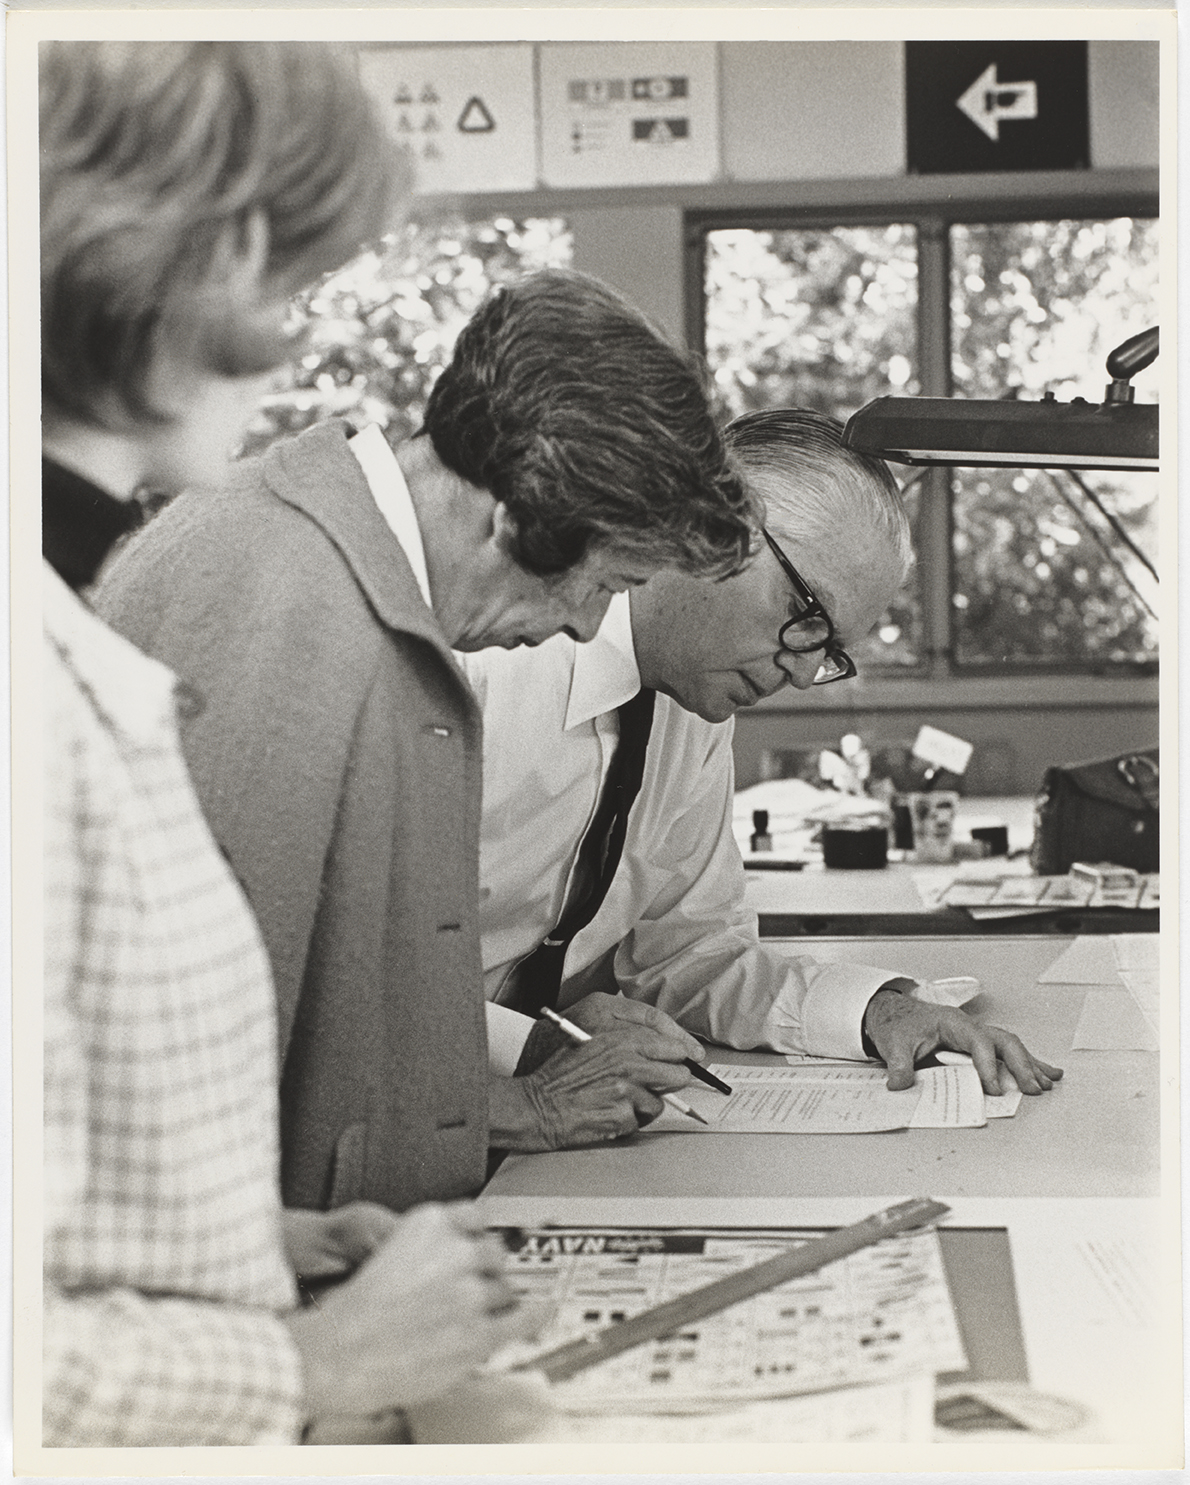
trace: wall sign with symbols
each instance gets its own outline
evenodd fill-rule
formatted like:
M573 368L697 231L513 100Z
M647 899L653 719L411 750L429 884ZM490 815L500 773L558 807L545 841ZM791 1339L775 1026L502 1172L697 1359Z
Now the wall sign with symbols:
M409 150L417 170L417 188L420 194L531 189L536 185L536 128L532 45L513 45L363 49L360 53L361 77L379 104L392 136Z
M603 44L549 44L542 46L540 62L542 171L545 184L553 187L635 185L698 182L714 179L719 166L717 51L713 43L652 44L611 43Z
M1074 169L1090 167L1087 42L958 41L905 43L907 161L909 170L922 173Z

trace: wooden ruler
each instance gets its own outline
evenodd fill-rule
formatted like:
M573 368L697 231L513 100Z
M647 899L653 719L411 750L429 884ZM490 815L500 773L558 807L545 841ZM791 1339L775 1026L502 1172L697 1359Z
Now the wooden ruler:
M666 1335L782 1283L813 1272L883 1238L934 1222L949 1212L948 1206L928 1198L914 1198L814 1240L790 1247L768 1259L679 1296L622 1321L518 1364L513 1370L540 1370L550 1382L559 1382L638 1345Z

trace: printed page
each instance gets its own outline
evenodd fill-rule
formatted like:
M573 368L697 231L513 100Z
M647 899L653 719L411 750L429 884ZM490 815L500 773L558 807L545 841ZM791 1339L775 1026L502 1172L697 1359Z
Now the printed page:
M970 1061L959 1064L917 1070L917 1084L921 1089L921 1095L909 1128L983 1127L986 1123L985 1099L978 1073Z
M922 1093L920 1086L899 1093L887 1090L885 1068L865 1064L817 1060L795 1066L712 1066L710 1070L734 1088L730 1097L698 1084L685 1087L679 1095L709 1121L705 1126L667 1106L664 1113L644 1131L645 1136L656 1132L709 1133L866 1133L908 1128Z
M894 1236L587 1369L550 1390L561 1410L582 1413L702 1412L708 1408L965 1368L966 1359L934 1230ZM811 1230L773 1230L545 1228L506 1235L511 1249L506 1274L514 1289L548 1316L536 1344L506 1350L494 1365L505 1367L621 1321L822 1234Z
M728 1097L700 1085L684 1088L680 1096L708 1120L705 1126L669 1108L643 1132L724 1133L865 1133L915 1127L981 1127L986 1121L982 1090L973 1066L919 1068L913 1088L896 1092L887 1090L887 1070L881 1065L807 1059L776 1066L715 1065L709 1069L734 1088Z

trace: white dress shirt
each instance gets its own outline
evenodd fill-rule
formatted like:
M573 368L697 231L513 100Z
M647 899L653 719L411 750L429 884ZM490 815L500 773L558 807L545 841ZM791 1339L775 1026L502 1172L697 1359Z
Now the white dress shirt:
M203 818L177 742L174 675L101 623L47 566L45 574L45 927L43 1441L48 1447L296 1443L304 1414L299 1358L283 1318L296 1304L296 1286L282 1246L278 1162L275 1008L267 955L250 911Z
M862 1059L861 1018L871 995L898 972L782 955L760 942L755 915L744 906L744 871L732 831L733 723L709 724L658 694L641 791L631 812L621 863L598 915L569 946L560 1001L563 1007L595 988L615 990L658 1006L695 1034L726 1045ZM616 708L640 689L627 594L614 598L596 639L582 646L560 635L534 649L490 650L458 657L484 710L484 759L480 920L486 992L490 1000L511 995L517 963L539 945L561 917L580 840L593 813L618 734ZM532 1022L521 1016L522 1041Z

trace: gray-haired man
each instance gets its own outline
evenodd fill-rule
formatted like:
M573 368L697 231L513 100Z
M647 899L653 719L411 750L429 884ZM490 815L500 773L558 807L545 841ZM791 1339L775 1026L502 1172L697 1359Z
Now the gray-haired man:
M664 572L614 603L597 638L585 647L556 638L532 653L472 655L463 662L484 711L484 808L481 835L481 929L494 1075L491 1086L493 1144L522 1150L582 1143L629 1132L661 1111L658 1095L689 1081L680 1055L703 1056L689 1033L732 1046L860 1059L873 1050L888 1066L890 1087L910 1086L915 1060L942 1045L971 1053L987 1090L996 1089L998 1057L1028 1094L1048 1089L1062 1072L1033 1057L1013 1034L903 994L914 986L895 971L788 957L759 942L755 916L743 905L744 871L732 833L732 714L789 683L800 689L855 674L846 648L868 634L903 579L911 557L908 526L895 482L885 465L842 448L839 425L819 413L788 409L747 415L732 425L726 437L767 511L766 541L745 571L720 582ZM548 1028L511 1013L536 1007L526 981L537 973L540 948L582 890L580 845L613 765L622 703L650 688L658 692L639 790L627 819L621 857L600 908L567 948L556 1003L593 1037L582 1077ZM600 1041L632 1044L639 1059L636 1080L624 1080L622 1062L600 1079L593 1055Z

